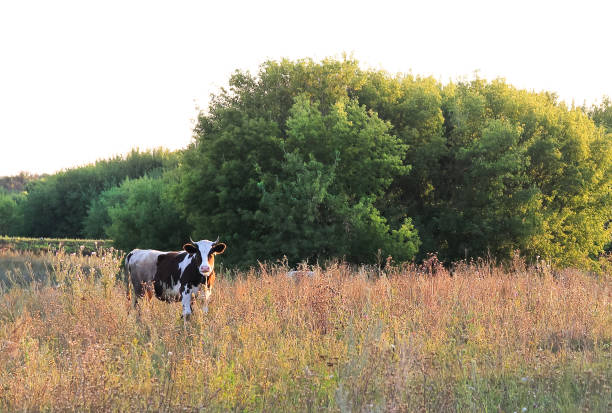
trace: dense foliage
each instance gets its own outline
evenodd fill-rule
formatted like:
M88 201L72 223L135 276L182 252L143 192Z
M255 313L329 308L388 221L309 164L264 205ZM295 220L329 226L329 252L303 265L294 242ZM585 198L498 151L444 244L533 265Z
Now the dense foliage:
M176 249L183 245L189 235L189 230L185 221L179 214L174 202L168 197L169 192L168 183L164 179L158 178L143 177L136 180L126 180L121 186L103 193L101 197L103 204L107 202L106 209L108 216L108 224L104 226L104 234L114 240L116 247L127 250L137 247L163 249Z
M487 81L478 78L444 85L434 79L362 69L355 60L321 60L265 62L257 74L236 71L229 79L229 89L221 89L206 112L201 113L194 131L194 141L184 152L134 152L125 158L118 158L40 178L27 184L25 193L0 194L0 232L38 236L65 236L112 237L120 247L178 248L188 238L221 238L230 245L224 259L227 263L248 264L287 257L290 263L341 256L352 262L379 262L390 256L397 262L422 257L433 252L445 261L486 256L507 260L518 252L531 261L546 259L557 265L588 265L610 244L612 227L612 108L609 98L590 108L567 107L552 94L519 90L501 80Z
M410 169L401 162L407 147L389 132L390 126L353 99L339 99L326 103L326 99L316 99L306 91L296 95L286 114L262 109L264 103L248 107L248 102L218 103L210 116L200 118L197 144L187 153L179 170L180 183L177 187L179 204L198 232L220 233L238 254L227 254L230 261L239 262L278 258L286 255L291 262L303 259L336 256L344 256L353 261L373 261L379 249L402 260L411 259L418 249L418 237L409 219L393 231L374 204L382 198L395 177L406 174ZM281 125L271 118L286 116L285 124Z
M413 162L415 173L402 178L393 189L396 197L392 206L414 217L423 240L425 251L438 251L447 260L489 254L507 259L517 249L532 258L543 257L565 265L579 262L598 253L611 235L605 224L611 217L612 140L579 109L569 109L548 94L538 94L517 90L500 80L489 83L479 80L440 87L439 91L423 92L431 81L408 78L388 80L389 86L378 90L392 91L383 96L368 97L368 102L378 110L379 116L389 119L395 125L395 131L409 146L406 162ZM398 110L407 99L410 110ZM384 105L391 99L391 110Z
M24 221L24 235L55 237L70 237L91 236L83 229L83 223L91 204L103 191L119 184L126 178L137 178L147 174L159 174L164 168L176 165L176 155L164 150L158 150L147 152L141 152L136 150L124 157L118 157L109 160L99 161L92 165L66 170L33 182L28 188L28 195L23 207ZM94 237L101 234L90 234Z
M608 134L612 134L612 100L606 96L603 100L600 105L593 105L590 109L582 108L588 112L590 117L592 118L596 125L604 127Z
M24 199L24 195L7 192L0 189L0 235L18 235L22 230L22 223L23 221L21 205Z
M489 255L508 259L518 250L533 260L541 257L562 265L584 264L598 254L610 239L610 228L605 225L612 217L611 179L612 139L589 116L605 124L606 105L589 111L560 104L552 94L520 91L500 80L489 82L480 79L443 85L432 79L363 70L352 60L301 61L266 62L257 75L239 72L230 77L230 90L222 90L199 120L195 143L187 152L179 171L178 203L197 232L221 233L239 252L238 261L287 255L291 259L337 255L357 261L372 261L379 250L400 260L412 257L422 241L421 254L437 252L446 260Z

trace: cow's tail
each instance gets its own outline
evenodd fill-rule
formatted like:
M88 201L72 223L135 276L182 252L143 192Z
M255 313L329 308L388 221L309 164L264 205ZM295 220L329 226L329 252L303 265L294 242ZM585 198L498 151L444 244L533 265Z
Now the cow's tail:
M126 286L127 297L130 302L132 301L131 286L131 276L129 264L130 258L132 257L133 253L134 252L131 252L126 256L125 261L125 270L126 274L125 278Z
M133 252L131 252L126 256L125 261L125 268L127 273L129 273L129 261L133 254Z

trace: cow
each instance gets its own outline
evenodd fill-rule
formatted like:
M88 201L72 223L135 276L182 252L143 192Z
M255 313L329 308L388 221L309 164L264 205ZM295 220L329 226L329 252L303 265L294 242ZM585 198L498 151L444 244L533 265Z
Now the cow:
M135 249L128 254L125 261L126 270L131 279L135 294L137 299L145 294L145 287L152 284L156 297L161 300L169 302L174 301L181 301L183 308L182 314L185 319L191 315L191 294L199 291L202 284L205 297L203 311L208 313L208 304L215 278L214 267L215 255L222 254L226 248L226 244L216 241L203 240L196 242L192 241L183 246L183 251L169 252Z

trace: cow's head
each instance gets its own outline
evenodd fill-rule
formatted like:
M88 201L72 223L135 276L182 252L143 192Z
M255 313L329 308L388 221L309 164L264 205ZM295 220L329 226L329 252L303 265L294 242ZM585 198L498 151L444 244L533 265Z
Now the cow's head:
M209 277L214 269L214 255L221 254L226 250L226 244L222 243L217 239L216 241L200 240L202 241L188 243L183 246L184 250L193 257L194 263L197 266L198 270L203 277Z

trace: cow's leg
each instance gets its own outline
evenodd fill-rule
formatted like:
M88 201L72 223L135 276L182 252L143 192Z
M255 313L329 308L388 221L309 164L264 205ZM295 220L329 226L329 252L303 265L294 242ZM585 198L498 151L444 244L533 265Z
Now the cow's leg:
M205 290L204 304L203 308L204 314L207 314L208 312L208 304L210 299L211 293L211 289L207 288Z
M191 288L187 288L183 291L182 296L183 316L185 320L190 316L192 312L191 309Z
M142 282L141 284L141 288L142 294L138 294L141 296L145 297L150 301L153 297L157 295L156 289L158 288L155 282Z

